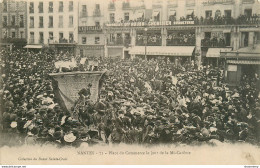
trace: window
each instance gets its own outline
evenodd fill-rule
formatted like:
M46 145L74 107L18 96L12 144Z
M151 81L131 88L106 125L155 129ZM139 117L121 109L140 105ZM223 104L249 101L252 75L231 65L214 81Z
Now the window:
M63 36L63 32L60 32L59 35L59 42L62 43L64 41Z
M69 1L69 11L73 11L73 1Z
M160 12L158 11L154 11L153 14L153 20L156 21L160 21Z
M224 11L225 17L230 18L231 18L231 15L232 11L230 10L226 10Z
M95 24L96 27L99 27L100 26L100 22L96 21Z
M73 43L74 41L74 36L73 32L70 32L69 35L69 43Z
M32 43L34 43L34 32L30 32L30 38L29 42Z
M186 6L194 6L195 4L195 0L186 0Z
M39 32L39 42L40 44L44 43L44 37L43 32Z
M12 32L12 38L15 38L15 34L16 36L15 32Z
M15 15L12 15L11 20L11 25L14 26L15 26Z
M216 10L215 15L216 18L221 17L221 11L220 10Z
M95 37L95 44L100 44L100 37Z
M59 16L59 28L63 28L63 16Z
M24 26L24 16L22 15L20 15L20 23L19 24L22 29Z
M82 44L86 44L86 39L87 41L86 37L82 37Z
M245 9L244 11L244 15L246 15L248 17L252 16L252 9Z
M69 27L73 27L73 16L69 16Z
M49 16L49 28L53 28L53 16Z
M249 33L250 32L242 32L242 39L241 37L242 42L242 46L240 47L248 47Z
M87 6L86 5L82 5L82 16L85 17L87 16Z
M96 4L96 10L100 10L100 4Z
M4 2L3 5L3 12L7 12L7 2Z
M30 28L34 28L34 17L32 16L30 16Z
M205 38L209 38L210 40L211 36L211 32L205 32Z
M49 2L49 13L53 13L53 2Z
M38 5L39 13L43 13L43 2L39 2L39 7Z
M80 56L83 57L83 49L80 49Z
M24 38L24 32L22 31L20 31L20 38Z
M53 40L53 32L49 32L49 40Z
M211 17L212 17L212 11L210 10L206 11L205 12L205 16L207 19Z
M39 28L43 28L44 23L43 22L43 16L39 16Z
M7 25L7 16L3 16L3 27L6 27Z
M59 1L59 12L63 12L63 1Z
M231 44L231 33L224 33L225 39L225 44L226 46L230 46Z
M110 22L114 22L115 20L115 14L114 13L110 13Z
M260 32L255 32L255 37L254 35L255 41L254 39L255 43L256 44L260 44Z
M129 13L127 12L128 13L124 13L124 21L129 21Z
M34 13L34 3L32 2L30 2L29 11L29 13Z
M86 25L87 23L87 21L82 21L82 25Z

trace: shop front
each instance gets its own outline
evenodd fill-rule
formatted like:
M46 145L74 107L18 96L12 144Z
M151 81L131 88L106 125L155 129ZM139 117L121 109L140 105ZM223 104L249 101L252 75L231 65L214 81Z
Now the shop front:
M75 54L82 56L80 57L95 58L103 58L104 56L104 46L102 45L78 45L77 48L77 53Z

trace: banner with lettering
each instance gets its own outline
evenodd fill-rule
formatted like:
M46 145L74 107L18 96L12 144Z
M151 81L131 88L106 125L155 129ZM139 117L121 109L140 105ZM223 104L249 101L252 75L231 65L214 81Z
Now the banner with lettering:
M162 21L156 22L158 21L142 22L127 22L123 23L119 22L115 23L109 23L105 25L108 27L113 27L124 26L135 27L152 26L162 26L179 25L193 25L194 23L194 21L192 20L188 21Z
M89 84L92 84L92 87L90 89L91 95L90 97L91 101L95 102L98 100L99 88L99 83L102 76L105 72L101 72L97 71L98 72L78 72L58 73L50 74L57 83L58 88L57 88L59 91L59 95L55 95L56 97L60 97L64 103L67 109L67 110L71 111L71 109L75 104L79 97L78 92L83 88L87 89Z

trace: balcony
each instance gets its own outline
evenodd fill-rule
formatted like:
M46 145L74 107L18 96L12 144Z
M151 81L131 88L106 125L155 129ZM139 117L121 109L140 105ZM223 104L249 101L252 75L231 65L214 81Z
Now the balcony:
M242 0L242 3L245 4L252 4L256 1L254 0Z
M95 9L93 13L93 17L100 17L101 15L101 13L100 9Z
M124 10L130 9L130 3L128 2L123 2L122 7L123 11Z
M115 4L114 3L110 3L108 6L108 10L115 10Z
M89 16L88 15L87 11L82 11L84 12L80 12L80 18L84 18Z
M151 35L145 36L147 35L138 34L136 40L136 46L146 46L144 45L151 46L161 46L162 44L162 42L161 35L157 34L155 35Z
M117 38L117 39L110 41L107 42L107 45L110 46L123 46L128 48L129 47L131 43L131 39L129 38L124 38L126 39L121 38Z
M203 3L203 5L207 5L222 4L232 4L236 1L234 0L205 0ZM248 1L250 0L245 0Z
M221 39L214 38L210 39L211 38L204 38L206 39L202 39L201 42L201 46L204 47L219 48L221 48L229 46L229 45L226 44L225 40L221 38Z

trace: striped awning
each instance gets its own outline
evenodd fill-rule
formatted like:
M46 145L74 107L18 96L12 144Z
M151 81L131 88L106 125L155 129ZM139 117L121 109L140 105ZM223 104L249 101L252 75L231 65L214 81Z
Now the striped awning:
M207 53L206 56L207 57L213 58L217 58L220 57L220 52L226 52L231 51L231 48L209 48Z
M146 55L156 55L173 56L192 56L192 54L194 50L195 46L147 46L146 51ZM145 46L136 46L131 49L130 48L129 54L138 55L145 55Z
M258 60L227 60L227 63L232 64L237 64L252 65L260 65L260 61Z

